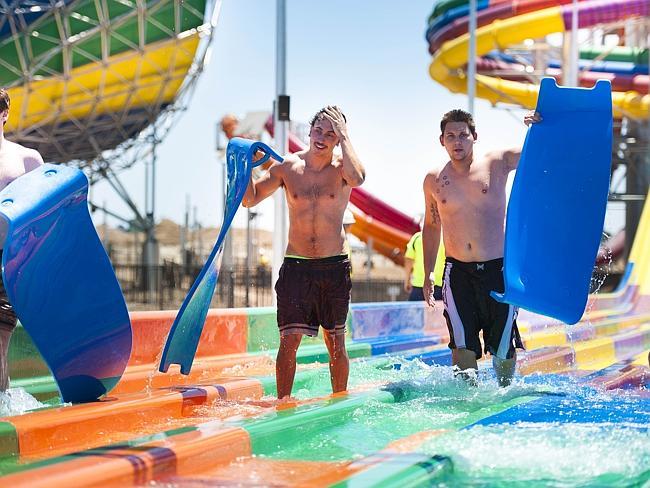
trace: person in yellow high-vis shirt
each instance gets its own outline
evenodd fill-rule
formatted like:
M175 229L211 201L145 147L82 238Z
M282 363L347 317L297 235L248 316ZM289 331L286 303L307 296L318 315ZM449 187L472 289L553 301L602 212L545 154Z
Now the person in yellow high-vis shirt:
M424 277L424 259L421 232L416 232L411 238L406 246L405 261L404 290L409 292L409 301L424 301L423 291ZM442 282L443 278L445 254L443 245L441 240L438 250L435 269L433 274L434 282L434 297L437 301L442 299Z

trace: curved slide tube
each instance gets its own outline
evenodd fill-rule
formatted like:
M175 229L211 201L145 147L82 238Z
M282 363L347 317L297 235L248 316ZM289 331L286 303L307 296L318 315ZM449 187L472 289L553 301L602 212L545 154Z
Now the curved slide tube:
M531 39L540 38L549 34L570 31L572 8L567 5L547 8L505 19L478 28L476 32L477 56L483 56L495 49L499 49ZM467 63L469 36L466 34L444 43L435 53L430 68L430 76L453 92L466 94L467 82L465 75L459 72ZM650 15L650 3L645 0L592 0L580 2L578 6L580 28L586 28L605 23ZM476 95L493 103L502 102L515 104L531 109L535 106L539 90L536 85L500 79L477 74ZM619 118L624 115L640 119L647 118L650 111L650 95L640 95L636 91L622 92L612 92L613 116Z
M505 293L491 293L496 300L513 304L534 312L559 319L568 324L574 324L582 317L587 302L593 265L597 255L605 217L609 185L612 143L612 119L611 90L609 82L602 80L592 89L558 87L552 78L544 78L541 85L537 109L545 119L530 128L525 141L508 206L505 243L504 266ZM590 142L586 145L575 145L576 138Z
M166 372L171 364L180 364L182 374L188 375L190 371L217 282L225 238L244 195L251 176L252 169L263 164L271 157L279 161L284 160L265 144L241 138L234 138L228 143L226 161L228 178L226 200L223 223L216 242L207 261L185 299L172 326L164 348L159 369L162 372ZM253 157L257 151L262 151L265 156L253 163Z
M417 221L364 190L358 187L352 189L350 200L351 203L368 215L385 224L410 236L421 230Z
M121 377L129 359L132 343L131 326L127 308L119 284L89 215L87 202L88 182L82 171L71 167L47 164L22 176L11 183L0 193L0 213L6 225L3 258L3 278L9 299L54 377L64 402L83 402L96 400L114 387Z
M649 69L646 67L635 65L626 68L626 73L622 72L624 68L618 68L611 62L606 61L593 64L588 61L585 64L587 71L580 71L578 80L581 87L590 88L600 79L605 79L611 82L613 91L633 91L643 94L648 93L649 89L650 76L642 74L636 74L633 70ZM528 82L531 76L526 72L526 65L511 61L494 59L486 56L477 60L477 73L488 76L495 71L499 71L501 78L511 81ZM554 78L560 83L562 79L562 72L553 61L546 70L546 75Z
M353 234L364 242L369 243L372 239L372 248L381 254L390 259L396 264L400 265L404 265L404 252L411 235L397 229L391 227L367 215L354 207L350 207L355 218L355 222L352 226L350 230Z

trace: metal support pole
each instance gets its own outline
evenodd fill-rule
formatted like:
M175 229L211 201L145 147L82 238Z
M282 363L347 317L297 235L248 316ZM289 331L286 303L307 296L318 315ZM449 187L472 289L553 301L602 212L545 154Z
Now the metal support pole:
M468 110L470 114L474 115L474 105L476 93L476 41L477 19L477 0L470 0L469 5L469 24L468 28L469 32L469 36L467 78Z
M274 115L274 134L275 146L281 155L288 153L288 136L289 122L288 117L282 117L280 113L280 97L286 96L286 0L277 0L276 9L276 97ZM276 283L287 246L287 209L284 191L280 189L274 194L274 223L273 246L272 277L272 283ZM275 292L272 286L273 292L272 298L273 304L277 303Z
M563 43L563 85L568 86L575 87L579 86L579 54L578 35L579 17L577 0L573 0L572 5L571 31L564 34Z
M145 273L146 293L146 302L148 303L152 301L158 289L157 282L158 248L158 244L155 233L155 197L156 175L157 148L158 140L154 131L152 143L152 150L150 164L146 167L145 178L145 221L146 219L145 239L143 257Z

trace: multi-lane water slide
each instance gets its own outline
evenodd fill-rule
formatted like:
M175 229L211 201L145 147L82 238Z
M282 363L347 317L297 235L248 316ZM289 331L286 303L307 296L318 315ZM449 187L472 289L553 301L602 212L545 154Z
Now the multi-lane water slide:
M39 411L0 419L0 480L8 486L142 486L152 483L171 486L242 485L302 486L375 486L488 485L562 483L566 485L642 485L650 479L648 437L649 409L647 353L650 342L650 210L647 204L639 225L626 277L616 293L593 296L584 319L573 328L532 314L521 314L520 325L527 351L518 358L521 377L511 388L498 389L481 362L482 387L469 388L451 376L445 330L439 314L416 304L354 305L351 312L349 351L353 361L349 394L329 396L326 349L312 342L301 345L296 386L297 401L278 406L267 395L274 395L272 349L279 343L272 309L212 310L208 315L194 369L189 376L155 373L157 358L176 312L132 313L134 345L127 372L108 398L96 403L60 407L55 398L55 388L21 328L12 343L12 386L23 386L50 405Z
M47 403L38 411L0 418L0 474L3 485L15 487L63 486L144 486L153 481L164 486L249 485L288 486L429 486L438 482L452 485L561 482L565 485L600 485L641 486L650 479L647 469L650 450L648 439L650 370L647 365L650 333L650 204L646 204L631 254L628 274L616 293L592 296L585 318L573 327L532 314L520 315L520 327L527 351L519 356L519 378L511 388L498 389L485 361L480 363L481 386L475 389L452 377L446 330L439 314L414 303L353 305L349 321L351 335L348 348L352 362L349 393L330 396L326 348L311 341L300 346L295 390L298 400L278 405L269 395L275 394L273 353L278 340L273 309L212 310L208 315L192 374L155 373L159 353L176 312L132 313L133 351L125 375L109 396L95 403L61 406L56 399L56 389L21 327L12 343L12 387L23 387Z

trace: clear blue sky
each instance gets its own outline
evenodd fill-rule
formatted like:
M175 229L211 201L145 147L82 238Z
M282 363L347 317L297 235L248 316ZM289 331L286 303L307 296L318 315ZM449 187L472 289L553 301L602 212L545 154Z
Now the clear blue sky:
M370 1L330 0L326 2L287 0L287 90L291 98L291 119L305 122L323 105L338 104L347 115L351 139L367 170L366 189L413 217L423 212L422 181L427 170L446 157L438 143L439 121L442 114L451 108L467 108L467 97L452 94L429 77L428 68L431 59L424 36L427 18L434 4L433 0L376 0ZM242 116L248 111L270 110L275 93L275 0L224 0L209 62L187 111L159 147L156 221L166 217L182 223L187 193L198 210L198 217L203 226L217 226L221 223L220 195L220 167L215 154L216 124L222 115L231 112ZM475 151L482 153L495 148L520 146L524 139L523 110L508 111L491 107L489 103L477 99L475 113L479 142ZM124 174L124 182L139 204L144 200L144 167L139 165ZM127 215L127 211L104 183L94 189L94 200ZM260 228L272 228L272 202L261 205ZM245 226L245 220L239 214L235 226Z

